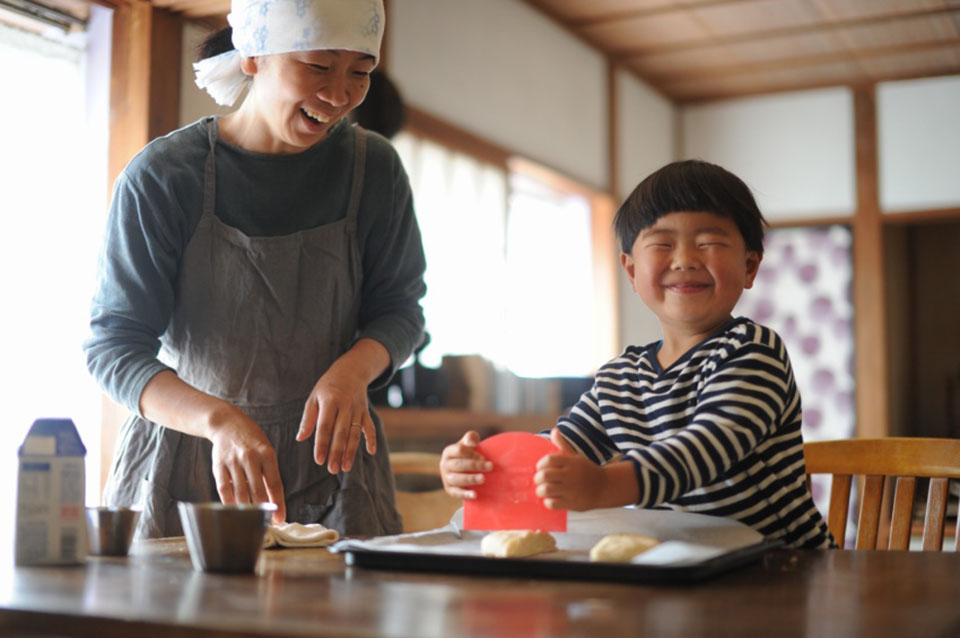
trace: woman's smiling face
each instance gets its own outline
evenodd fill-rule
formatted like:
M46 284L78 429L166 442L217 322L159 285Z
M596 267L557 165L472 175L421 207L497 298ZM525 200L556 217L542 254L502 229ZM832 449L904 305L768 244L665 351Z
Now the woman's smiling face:
M744 239L733 220L711 212L674 212L663 216L637 236L630 254L622 254L621 261L634 289L644 302L657 316L666 334L707 335L719 328L727 321L743 290L752 286L761 258L758 252L747 250Z
M267 140L268 152L293 153L305 150L323 139L332 126L363 101L369 88L370 74L377 63L372 55L344 50L317 50L279 54L243 59L242 66L244 72L255 77L251 96L255 101L260 137Z

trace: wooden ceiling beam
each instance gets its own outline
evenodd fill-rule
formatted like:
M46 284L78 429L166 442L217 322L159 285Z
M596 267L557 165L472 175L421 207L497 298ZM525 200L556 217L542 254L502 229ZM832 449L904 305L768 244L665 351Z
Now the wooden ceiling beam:
M835 79L823 80L810 80L795 82L786 82L779 86L772 86L767 82L759 82L748 88L739 87L710 89L694 88L676 88L669 85L651 85L679 106L686 106L723 100L763 95L769 95L825 88L873 86L882 82L960 75L960 67L951 67L938 70L925 69L918 71L899 72L878 74L867 81L839 81Z
M652 83L668 85L673 82L679 82L727 76L733 76L761 72L782 70L787 71L795 68L842 62L853 62L857 59L865 59L882 57L904 53L933 50L941 48L957 48L960 44L957 39L940 39L927 41L864 49L849 49L834 53L780 58L758 62L744 62L733 65L701 66L695 69L660 71L642 71L643 77Z
M728 5L757 3L763 0L704 0L700 2L679 4L674 0L674 4L667 4L659 6L631 9L626 9L588 17L569 19L565 20L570 27L576 29L584 29L629 20L639 19L675 13L681 13L696 9Z
M652 55L697 49L711 46L763 41L789 36L828 32L865 26L894 23L906 19L955 14L960 15L960 7L952 6L926 9L909 10L892 12L867 18L856 18L771 29L727 36L715 36L705 39L701 38L660 45L653 47L639 47L627 49L607 49L605 53L627 64L632 59Z
M910 225L931 224L948 222L960 220L960 207L951 207L949 208L927 209L916 211L912 211L896 212L884 214L882 220L885 226Z

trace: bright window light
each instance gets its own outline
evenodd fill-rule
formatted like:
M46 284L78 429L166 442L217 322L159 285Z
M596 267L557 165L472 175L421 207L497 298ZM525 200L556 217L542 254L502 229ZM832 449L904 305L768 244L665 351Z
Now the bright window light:
M591 234L591 208L583 196L560 193L529 177L513 174L510 181L511 189L508 211L507 238L507 284L504 296L509 327L504 336L505 347L500 358L508 369L522 377L588 376L595 367L593 341L594 324Z
M507 275L505 254L506 194L506 175L504 171L420 138L401 133L394 141L410 177L427 263L425 278L427 293L422 302L431 341L421 354L421 363L431 367L440 367L442 356L481 353L494 361L503 348L502 335L505 330L505 308L502 302L502 293Z
M0 204L6 241L0 253L0 269L3 273L4 312L0 313L0 329L4 338L4 360L0 370L5 395L0 445L5 457L0 466L0 485L16 486L17 451L31 423L38 417L69 417L76 423L88 452L86 460L87 503L95 504L99 498L99 435L100 393L87 371L81 345L87 333L98 249L105 221L106 197L106 127L107 71L90 62L85 39L56 42L0 24L0 65L4 70L4 98L0 102ZM0 501L0 546L12 547L16 490L11 486ZM96 8L90 27L109 33L109 11ZM94 94L89 87L99 84L103 92Z
M426 275L427 293L422 303L431 341L419 358L425 366L440 367L442 356L479 354L499 367L522 377L590 376L596 366L594 344L594 306L590 203L582 196L561 192L525 174L512 174L424 139L403 133L393 140L410 178L427 261Z

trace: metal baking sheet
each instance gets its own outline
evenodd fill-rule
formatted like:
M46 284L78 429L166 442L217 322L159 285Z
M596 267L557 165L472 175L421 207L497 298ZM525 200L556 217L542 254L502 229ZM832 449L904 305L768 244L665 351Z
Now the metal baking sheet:
M459 513L444 528L411 534L376 538L364 541L347 539L332 546L333 551L342 552L348 565L363 568L472 574L663 584L683 584L701 581L760 559L765 551L781 544L766 540L751 528L732 520L682 512L619 508L570 514L568 533L554 532L559 551L530 557L509 559L483 557L480 552L480 541L486 532L461 530ZM645 533L661 540L661 544L638 557L633 563L590 562L589 549L605 535L617 532Z
M611 581L625 583L678 585L695 583L759 560L767 550L780 545L778 542L762 542L693 565L675 566L654 566L567 560L498 559L474 556L449 556L358 549L345 551L346 565L374 569L472 574L534 578Z

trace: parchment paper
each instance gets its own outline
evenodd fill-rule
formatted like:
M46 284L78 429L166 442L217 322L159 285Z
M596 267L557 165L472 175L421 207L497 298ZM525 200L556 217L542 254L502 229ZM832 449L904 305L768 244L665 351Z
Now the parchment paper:
M694 565L732 551L762 542L764 536L747 526L731 519L667 510L645 510L630 508L615 508L569 513L567 532L551 532L557 541L558 551L530 557L524 560L556 560L589 561L589 551L604 535L624 532L645 534L661 540L661 544L634 558L633 565L682 566ZM331 551L342 552L358 549L373 551L406 552L422 554L460 556L481 556L480 541L488 532L461 530L462 509L456 512L448 525L434 530L362 540L344 539L329 547Z

